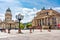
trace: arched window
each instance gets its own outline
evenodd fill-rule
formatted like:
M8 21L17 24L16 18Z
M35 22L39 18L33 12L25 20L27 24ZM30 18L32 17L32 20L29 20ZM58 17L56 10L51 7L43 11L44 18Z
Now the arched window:
M7 17L6 21L7 20L10 20L12 18Z

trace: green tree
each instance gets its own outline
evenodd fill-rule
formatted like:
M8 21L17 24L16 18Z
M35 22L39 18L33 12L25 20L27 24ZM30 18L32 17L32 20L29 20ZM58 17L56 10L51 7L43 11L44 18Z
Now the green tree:
M20 23L20 28L23 29L24 29L24 24L22 23ZM18 26L15 27L18 28L19 28L19 24Z
M20 28L23 29L24 29L24 24L20 23Z
M30 23L28 23L26 24L27 28L31 27L33 25Z

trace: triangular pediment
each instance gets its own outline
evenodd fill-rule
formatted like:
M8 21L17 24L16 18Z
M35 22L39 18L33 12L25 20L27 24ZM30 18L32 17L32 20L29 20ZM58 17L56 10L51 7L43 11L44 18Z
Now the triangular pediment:
M49 16L55 15L59 15L60 17L60 13L54 10L53 10L47 9L49 10L42 10L36 13L37 16L35 18L39 19L37 18L43 18Z

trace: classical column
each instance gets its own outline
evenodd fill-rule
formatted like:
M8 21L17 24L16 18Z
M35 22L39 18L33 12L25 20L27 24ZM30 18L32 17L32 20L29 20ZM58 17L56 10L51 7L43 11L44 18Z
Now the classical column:
M42 18L41 21L41 27L43 25L42 22Z
M45 17L44 19L44 26L45 24Z
M41 18L39 21L41 27Z
M36 20L36 27L38 24L38 20Z
M59 23L59 21L57 17L56 20L57 26Z
M50 18L50 23L52 26L52 18Z
M46 19L47 22L47 26L48 24L48 17L47 20Z
M37 25L39 25L39 20L37 20Z
M45 25L47 25L47 18L45 18Z
M36 20L33 20L32 25L32 26L36 26Z
M40 26L40 22L41 22L39 18L38 23Z
M34 21L34 25L35 27L37 23L36 22L36 18Z

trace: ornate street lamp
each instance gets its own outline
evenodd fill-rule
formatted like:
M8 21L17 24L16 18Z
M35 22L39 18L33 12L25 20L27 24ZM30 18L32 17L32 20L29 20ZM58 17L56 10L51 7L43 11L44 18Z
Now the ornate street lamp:
M16 14L16 19L20 20L19 21L19 26L18 33L21 33L20 22L23 18L24 16L20 14L18 14L17 16Z

